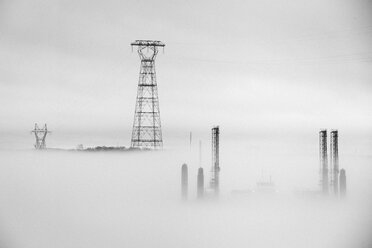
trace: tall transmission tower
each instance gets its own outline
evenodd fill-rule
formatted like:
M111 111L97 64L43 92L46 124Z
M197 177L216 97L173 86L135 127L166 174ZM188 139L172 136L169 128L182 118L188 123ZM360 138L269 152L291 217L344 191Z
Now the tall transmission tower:
M48 133L50 133L51 132L47 130L47 124L44 125L44 128L39 128L39 126L35 123L34 131L33 129L31 132L32 133L34 133L36 139L35 148L39 150L47 148L46 147L46 137Z
M163 47L164 49L165 44L159 41L145 40L137 40L131 44L132 48L137 46L137 51L140 58L141 62L138 86L132 135L131 142L131 147L136 148L150 148L155 149L162 148L163 145L159 105L155 67L155 60L158 53L158 48Z
M338 178L339 180L339 167L338 148L338 131L336 130L332 130L330 134L330 179L331 177L330 183L331 189L335 195L338 195L339 183Z
M320 166L320 170L321 178L320 178L322 190L324 194L328 194L328 165L327 146L327 130L325 129L326 130L321 130L319 133L319 152Z
M219 191L219 174L220 170L219 163L219 126L217 126L212 128L212 172L210 184L211 188L213 189L215 193L218 193Z

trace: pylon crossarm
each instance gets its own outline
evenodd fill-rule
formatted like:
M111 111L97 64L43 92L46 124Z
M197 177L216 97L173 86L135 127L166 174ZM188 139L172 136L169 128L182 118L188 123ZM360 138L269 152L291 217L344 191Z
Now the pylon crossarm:
M165 47L165 44L164 43L160 41L146 40L136 40L136 41L131 43L131 46L135 46L152 47Z

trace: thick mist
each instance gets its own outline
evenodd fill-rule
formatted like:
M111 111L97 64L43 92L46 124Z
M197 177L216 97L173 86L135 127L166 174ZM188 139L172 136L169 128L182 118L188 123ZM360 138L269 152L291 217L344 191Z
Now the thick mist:
M14 150L4 150L0 152L2 159L0 170L0 229L1 247L9 248L90 247L284 247L371 247L370 229L372 225L371 206L371 180L372 170L370 166L372 159L370 155L361 156L345 155L349 150L345 148L340 153L340 168L346 168L348 184L347 198L322 197L300 192L315 191L319 189L317 146L317 135L315 131L314 140L305 145L300 145L292 140L279 142L257 139L237 140L222 136L220 157L221 175L221 191L218 198L207 197L201 200L196 200L196 176L199 165L198 142L194 141L191 148L180 141L179 145L160 152L93 152ZM210 175L210 141L206 137L202 144L202 163L205 173L205 184L207 188ZM188 163L189 179L189 193L187 202L181 199L181 163ZM270 178L275 183L275 194L252 193L256 187L256 182Z

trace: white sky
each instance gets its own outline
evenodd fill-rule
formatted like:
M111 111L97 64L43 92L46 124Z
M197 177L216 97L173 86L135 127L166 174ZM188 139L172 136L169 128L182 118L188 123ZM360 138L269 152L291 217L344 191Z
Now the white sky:
M136 53L131 53L130 42L139 39L154 39L163 41L166 45L164 54L160 52L157 61L157 76L159 87L161 117L165 136L170 134L172 130L190 130L194 128L208 128L215 123L233 131L265 128L357 128L371 132L372 114L372 1L317 0L309 1L245 1L190 1L112 1L77 0L69 1L48 0L0 0L0 129L5 130L30 130L35 122L48 123L51 129L63 131L88 129L95 130L117 129L130 136L133 118L140 61Z

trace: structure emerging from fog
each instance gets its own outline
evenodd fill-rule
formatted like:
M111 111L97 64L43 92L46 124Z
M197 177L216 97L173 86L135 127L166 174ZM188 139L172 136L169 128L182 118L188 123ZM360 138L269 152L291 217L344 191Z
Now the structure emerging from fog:
M34 147L39 150L47 148L46 147L46 137L48 133L50 133L51 132L47 130L47 124L44 125L44 128L39 128L39 126L35 123L34 131L33 129L31 132L32 133L34 133L36 141Z
M197 196L198 198L202 198L204 194L204 176L203 169L201 166L198 170L197 181Z
M319 146L320 166L320 171L321 177L320 182L323 193L326 194L328 193L328 165L327 146L327 130L325 129L326 130L321 130L319 133Z
M183 164L182 166L181 173L181 189L182 197L183 199L187 199L188 191L188 169L187 164Z
M163 144L161 126L159 105L155 67L155 59L158 53L158 48L163 47L164 49L165 44L159 41L145 40L137 40L130 45L137 47L137 51L141 60L141 63L136 102L134 119L131 142L131 147L138 148L154 148L152 149L162 148Z
M218 193L219 189L219 174L220 170L219 163L219 126L217 126L212 128L212 168L211 172L212 172L210 184L211 189L216 193Z
M346 195L346 173L344 169L341 169L340 172L340 176L339 180L340 184L340 196L342 197Z
M338 193L339 183L338 179L339 175L339 171L338 154L338 131L336 130L332 130L330 134L330 179L331 177L330 183L331 189L336 196Z
M319 131L319 152L320 160L321 180L321 184L322 190L324 194L328 194L329 188L332 193L337 196L339 195L339 191L342 187L342 192L340 192L340 196L341 195L345 194L346 188L346 177L344 168L341 170L342 174L339 174L339 167L338 144L338 131L333 129L330 133L330 171L328 168L327 142L327 129ZM329 171L329 176L330 180L328 180L328 171Z

